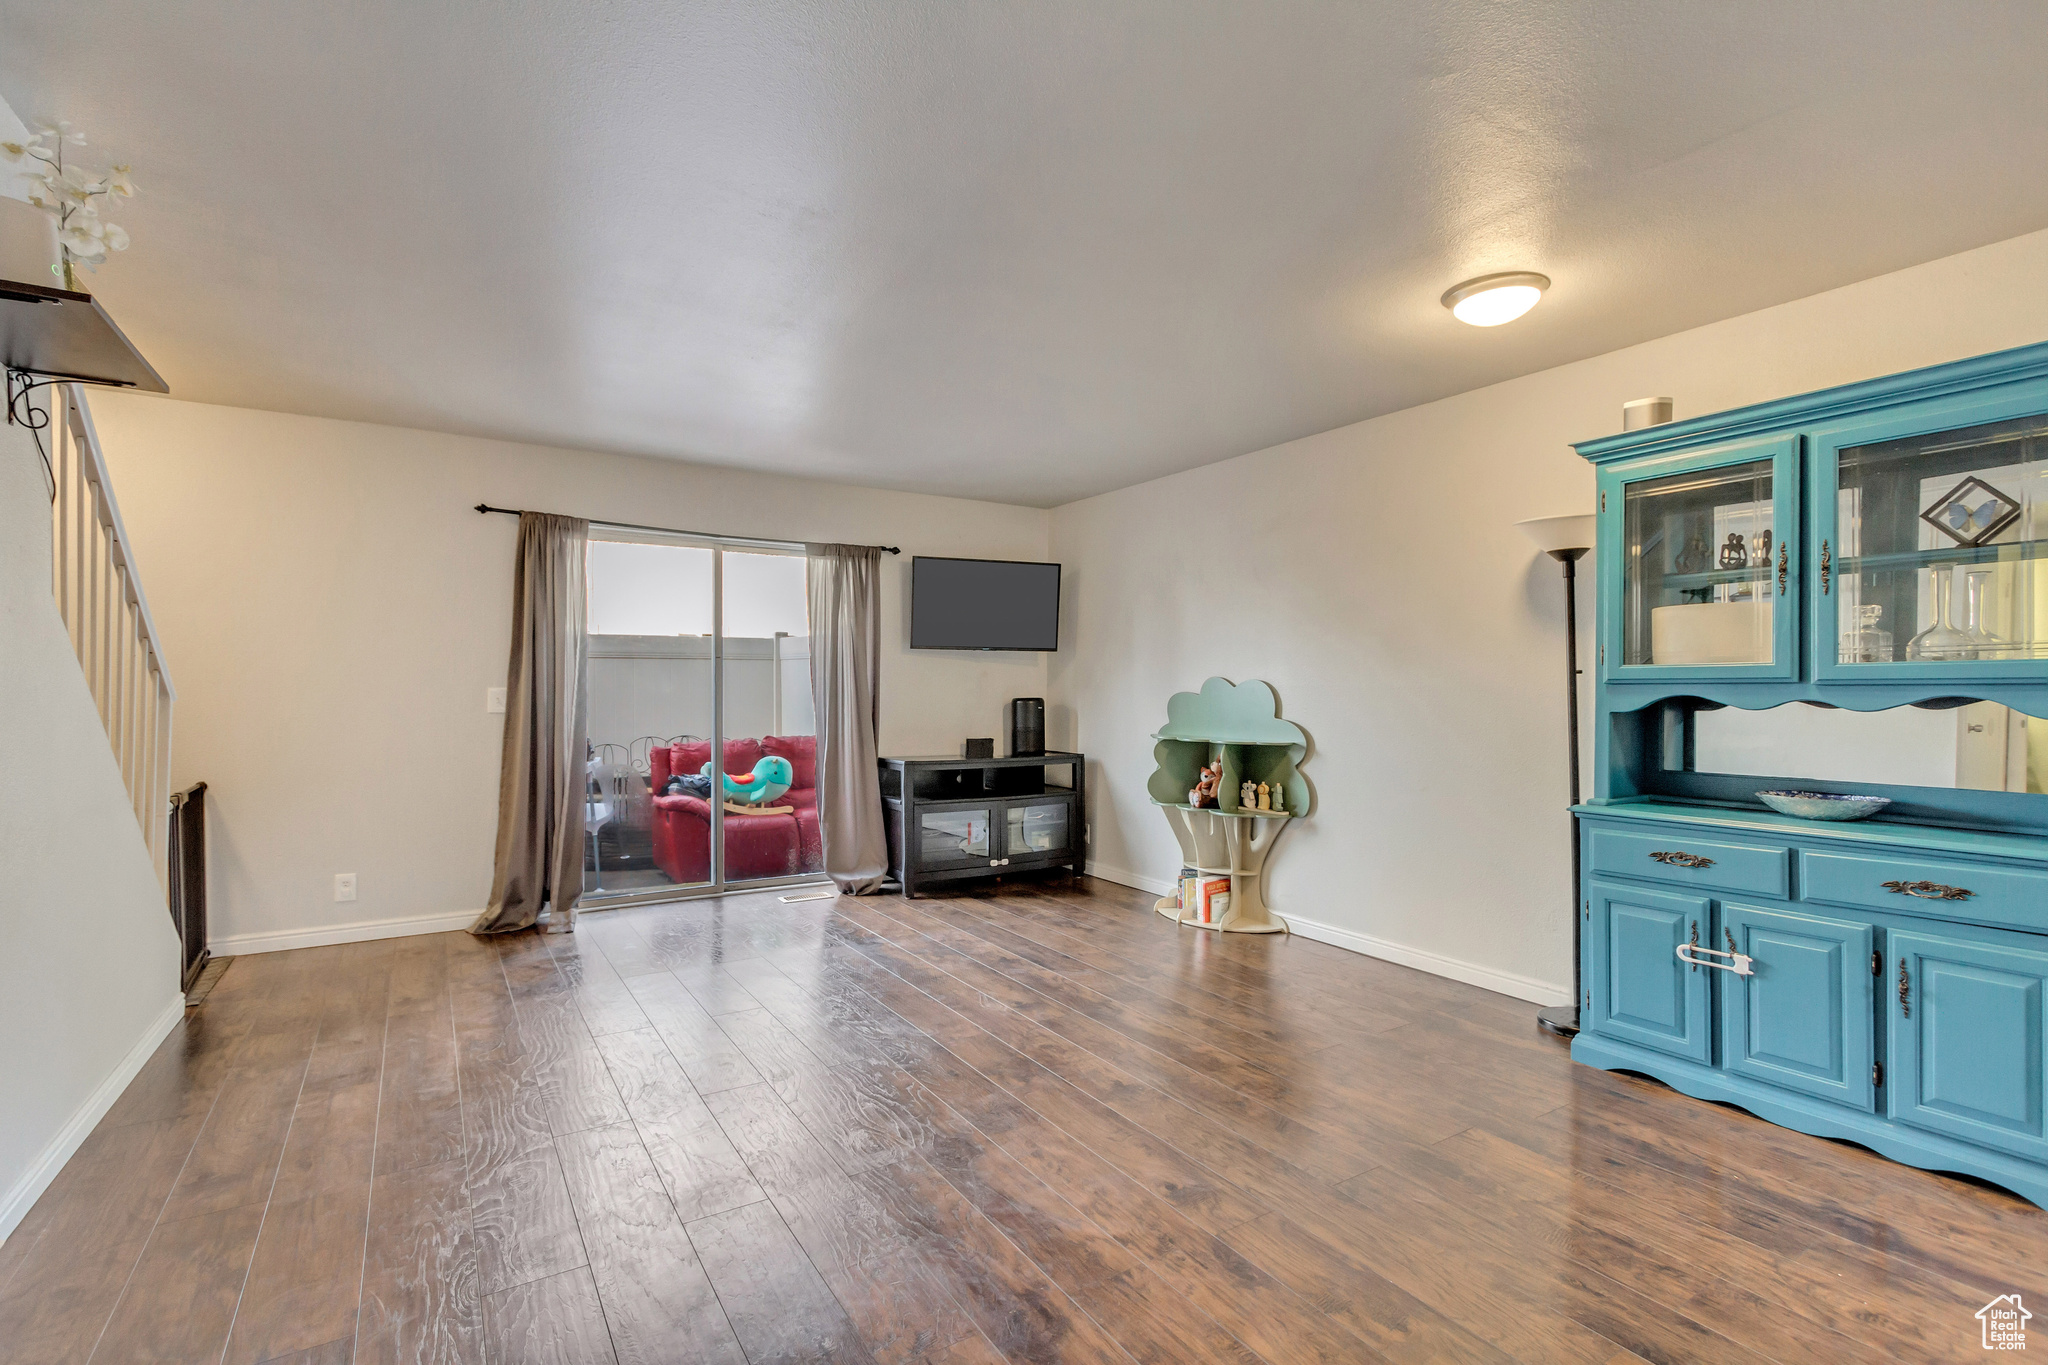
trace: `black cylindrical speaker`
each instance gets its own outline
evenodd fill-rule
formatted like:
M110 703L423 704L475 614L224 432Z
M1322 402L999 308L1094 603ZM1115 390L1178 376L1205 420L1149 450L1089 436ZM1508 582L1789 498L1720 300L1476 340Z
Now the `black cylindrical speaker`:
M1045 753L1044 715L1044 702L1042 698L1017 698L1010 702L1010 752L1012 756L1037 756Z

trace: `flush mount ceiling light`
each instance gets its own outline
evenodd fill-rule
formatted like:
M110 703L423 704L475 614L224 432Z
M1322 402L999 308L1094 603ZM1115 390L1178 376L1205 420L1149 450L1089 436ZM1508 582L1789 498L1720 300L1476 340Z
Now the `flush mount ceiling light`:
M1441 301L1459 320L1474 326L1487 327L1500 325L1518 318L1533 308L1551 282L1546 276L1531 272L1504 272L1476 278L1455 286L1444 294Z

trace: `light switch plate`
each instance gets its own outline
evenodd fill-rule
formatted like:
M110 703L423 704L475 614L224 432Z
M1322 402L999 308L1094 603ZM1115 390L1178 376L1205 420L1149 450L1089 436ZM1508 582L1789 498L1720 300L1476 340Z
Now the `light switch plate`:
M503 687L487 688L486 701L486 713L503 714L506 710L507 689Z
M334 901L339 902L354 902L357 898L357 877L354 872L336 874L334 881Z

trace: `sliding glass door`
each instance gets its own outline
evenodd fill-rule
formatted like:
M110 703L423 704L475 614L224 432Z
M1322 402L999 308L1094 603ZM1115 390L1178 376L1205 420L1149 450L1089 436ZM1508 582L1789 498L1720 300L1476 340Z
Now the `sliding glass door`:
M665 535L593 525L589 550L588 775L583 904L588 907L816 878L824 869L817 821L804 556L800 548Z
M725 549L721 556L722 732L729 781L722 826L724 880L731 885L822 873L823 861L816 807L815 756L808 650L806 559L801 553Z

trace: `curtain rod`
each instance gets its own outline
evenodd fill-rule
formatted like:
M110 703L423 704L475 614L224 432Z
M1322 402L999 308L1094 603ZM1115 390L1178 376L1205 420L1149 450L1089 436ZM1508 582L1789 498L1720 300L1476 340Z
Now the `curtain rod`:
M738 540L764 544L779 543L763 538L742 537L716 533L699 532L651 525L612 522L597 520L591 524L620 529L699 537L717 540ZM478 503L474 510L481 514L523 515L522 510L495 507L485 503ZM870 547L896 556L901 553L900 547L881 545Z

